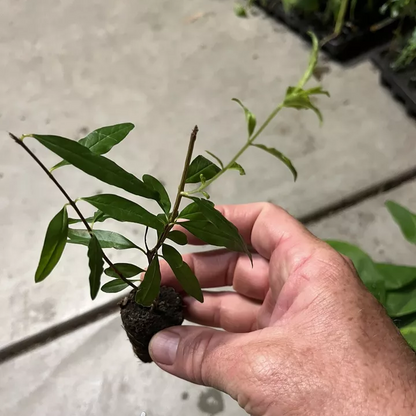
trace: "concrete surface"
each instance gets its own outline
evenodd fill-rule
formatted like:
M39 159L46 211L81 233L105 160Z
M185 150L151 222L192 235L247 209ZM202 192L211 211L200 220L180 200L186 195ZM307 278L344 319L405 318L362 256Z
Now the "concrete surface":
M7 137L6 131L58 134L76 139L99 127L129 120L137 125L129 138L110 153L117 163L136 174L151 173L163 180L172 194L176 190L189 134L195 123L201 127L196 151L212 150L227 161L245 141L246 130L241 110L230 98L239 97L257 116L260 123L282 98L288 85L296 83L308 60L308 46L282 26L261 15L245 20L234 17L231 0L151 1L124 0L115 2L69 0L33 2L5 0L0 17L0 229L3 243L0 255L2 289L0 293L0 347L63 321L110 299L109 295L100 294L94 305L89 299L87 259L84 246L67 246L62 262L45 282L35 286L33 279L47 224L66 201L29 157ZM299 171L299 181L294 185L289 172L270 156L254 149L240 159L248 175L243 178L231 171L210 192L216 203L233 203L267 200L280 204L296 216L305 215L382 180L395 176L416 164L415 123L378 83L378 74L369 62L347 67L325 62L329 69L322 82L332 97L317 100L326 121L321 129L313 113L285 110L259 141L278 148L290 157ZM110 317L0 366L0 415L80 415L148 412L147 416L172 414L199 415L198 400L205 390L163 374L154 366L131 365L132 354L117 317ZM320 237L355 241L378 260L414 264L414 249L404 241L382 204L387 197L416 208L414 183L362 203L310 227ZM55 173L73 198L104 191L118 192L68 167ZM106 224L106 228L118 231L140 243L144 230L125 224ZM136 251L110 252L114 261L144 261ZM29 140L28 144L49 167L58 159ZM224 396L225 415L242 414L241 409ZM155 209L153 202L144 201L146 208ZM88 215L87 205L80 204Z
M72 415L83 416L91 415L110 416L117 414L138 414L144 410L148 416L183 415L225 415L229 416L246 414L227 396L222 394L223 410L219 411L217 393L174 378L161 372L155 365L141 364L135 359L120 323L119 316L116 314L94 324L5 363L0 366L1 415L38 416ZM389 219L382 204L389 198L410 207L416 207L416 181L388 193L370 199L342 213L324 220L309 228L320 237L342 239L359 244L377 260L415 265L414 247L405 242L393 221ZM201 407L203 403L213 405L211 413L202 412Z
M1 415L38 416L74 415L81 416L87 415L110 416L121 414L140 416L142 411L146 412L146 416L189 415L213 416L217 415L238 416L247 414L230 397L214 390L202 387L177 379L163 372L155 364L141 364L135 357L117 316L110 317L7 363L0 366Z
M407 242L402 235L400 230L384 206L385 201L393 200L416 212L416 179L391 191L374 197L346 210L307 227L321 239L333 239L342 240L357 245L369 254L375 261L392 263L412 266L416 266L415 246Z
M308 47L297 37L263 15L244 20L236 18L232 11L232 1L204 0L173 2L166 0L113 2L69 0L39 2L7 0L0 17L0 131L0 232L5 240L0 254L2 285L0 296L0 346L34 333L91 308L87 285L87 261L82 247L68 247L60 265L44 283L34 286L33 277L48 222L65 201L36 165L7 136L4 131L48 133L77 138L95 128L124 121L133 121L137 128L124 143L111 152L115 160L138 175L149 172L161 178L173 193L177 185L189 133L196 122L200 127L197 153L209 148L227 161L244 141L246 130L241 110L230 98L239 97L262 121L282 97L287 86L296 82L308 60ZM268 200L281 204L296 215L303 215L382 179L395 175L415 164L415 124L378 84L378 73L366 62L346 69L328 62L330 71L322 81L333 97L318 99L326 121L321 129L313 113L288 109L266 132L261 142L278 147L292 159L299 171L299 181L293 185L289 171L269 155L254 148L240 160L247 172L245 179L232 171L211 189L214 201L222 203ZM73 197L114 190L67 167L55 173ZM141 241L141 228L117 224L113 228ZM32 142L32 147L49 167L58 159ZM114 259L133 260L137 252L114 253ZM95 304L109 300L108 296L101 294Z

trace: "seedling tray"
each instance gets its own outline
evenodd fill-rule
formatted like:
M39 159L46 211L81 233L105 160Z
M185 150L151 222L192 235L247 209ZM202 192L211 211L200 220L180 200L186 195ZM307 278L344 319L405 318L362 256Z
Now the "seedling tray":
M323 47L330 57L339 61L346 61L355 58L388 41L392 36L392 32L398 24L395 20L375 31L370 30L371 26L378 22L368 22L367 26L362 28L358 26L352 25L349 21L345 24L340 35L328 41ZM321 40L329 36L333 33L333 28L321 22L316 16L310 19L300 15L293 11L286 13L280 0L256 0L257 5L264 10L271 16L282 22L292 30L305 38L310 39L306 32L311 31ZM384 19L384 16L380 16L380 21Z
M403 103L409 116L416 117L416 82L411 80L415 78L416 72L416 63L414 63L405 69L400 71L393 71L390 65L392 61L388 47L372 56L372 61L380 70L380 83L390 90L391 94L399 101Z

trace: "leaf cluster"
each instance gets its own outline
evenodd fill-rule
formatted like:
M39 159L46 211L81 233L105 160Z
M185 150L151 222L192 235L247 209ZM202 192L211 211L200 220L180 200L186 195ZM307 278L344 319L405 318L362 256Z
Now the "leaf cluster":
M370 256L358 247L345 242L329 240L328 243L339 252L351 259L361 279L366 286L385 308L388 314L395 322L411 347L416 351L416 267L383 263L378 263L372 260ZM404 207L392 201L387 201L386 206L391 215L400 228L405 239L410 243L416 246L416 214Z
M318 41L312 33L313 48L307 69L296 86L288 88L282 102L276 106L265 121L258 128L256 116L238 99L233 99L242 107L247 127L247 139L233 158L227 164L211 151L207 151L208 158L200 154L192 158L197 132L196 126L191 135L182 176L176 196L172 201L161 181L149 174L145 174L140 178L120 166L105 155L115 146L122 143L135 126L129 122L97 129L78 141L59 136L36 134L24 135L19 139L11 135L42 168L69 201L51 221L47 230L38 267L35 274L35 281L39 282L48 277L60 259L67 244L75 244L87 247L90 292L92 300L96 297L100 288L106 293L114 293L130 287L134 289L136 302L150 307L158 295L162 279L160 268L161 259L167 263L185 292L199 301L203 302L203 295L197 278L178 250L171 244L186 245L191 234L204 243L244 253L251 259L251 253L236 227L222 215L211 201L206 189L212 183L228 171L236 170L240 175L246 175L245 169L238 163L238 159L249 147L264 151L278 159L289 169L296 181L297 172L291 160L276 148L254 142L283 108L314 111L322 122L322 115L313 100L314 95L329 94L320 87L305 89L304 85L310 79L318 60ZM55 170L72 166L104 183L115 187L136 199L132 200L122 196L110 193L80 197L73 201L54 176ZM145 227L143 243L134 242L119 233L105 229L104 224L109 221L125 222ZM24 139L31 137L63 159L48 170L26 145ZM121 250L136 250L148 264L112 263L105 253L110 249ZM85 218L78 207L79 202L91 205L96 210L92 216ZM159 207L153 213L143 207L137 197L149 199ZM149 231L154 233L157 241L153 248L148 246L147 235ZM68 217L68 206L74 210L78 218ZM110 280L101 287L101 280L104 273ZM185 197L190 202L183 209L180 205Z

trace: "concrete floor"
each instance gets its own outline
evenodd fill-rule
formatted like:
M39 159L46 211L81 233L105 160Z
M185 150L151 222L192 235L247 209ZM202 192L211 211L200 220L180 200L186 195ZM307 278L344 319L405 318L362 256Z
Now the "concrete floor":
M163 180L172 193L176 188L189 133L195 123L201 128L196 151L213 150L227 161L243 143L246 131L241 111L230 99L237 96L262 120L281 99L287 86L295 83L308 61L308 46L282 26L261 15L246 20L238 19L232 14L232 1L212 0L139 2L124 0L116 2L70 0L33 2L5 0L0 20L0 232L4 241L0 255L2 287L0 294L0 348L71 318L111 299L102 293L93 304L89 298L86 255L83 247L67 247L62 262L45 282L34 286L33 278L47 224L65 201L36 165L7 137L5 131L47 133L77 138L100 126L131 120L136 126L130 137L110 153L119 164L136 174L151 173ZM332 96L318 100L326 121L321 129L312 113L287 109L265 133L260 142L277 147L290 157L299 171L299 181L294 185L288 171L268 155L252 149L240 160L247 173L246 178L229 172L210 192L216 203L233 203L266 200L281 204L296 216L306 215L380 181L394 177L416 164L415 123L378 83L378 74L368 61L346 68L328 61L329 72L321 82ZM197 404L207 391L161 373L155 366L131 365L132 354L116 317L112 316L1 365L0 396L3 404L0 414L33 415L111 415L121 410L135 414L145 410L149 416L205 414ZM415 208L416 184L410 183L310 226L322 238L338 238L358 243L379 260L414 264L414 249L405 243L382 205L389 197ZM68 167L56 173L73 198L101 191L118 192ZM143 236L141 228L119 223L109 226L139 242ZM57 158L34 143L30 145L49 167ZM224 397L224 415L243 414L236 404ZM112 254L112 260L134 261L137 253L126 251ZM161 385L165 390L164 401L160 400ZM148 209L155 207L147 200Z

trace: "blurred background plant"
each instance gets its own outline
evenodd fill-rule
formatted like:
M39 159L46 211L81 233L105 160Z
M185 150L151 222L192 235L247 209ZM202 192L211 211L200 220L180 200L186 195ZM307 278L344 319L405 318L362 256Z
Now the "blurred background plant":
M360 248L347 242L331 240L328 243L338 251L352 260L362 281L371 292L380 302L385 308L411 347L416 351L416 267L384 263L378 263L372 260L370 256ZM400 228L403 235L408 242L416 246L416 214L395 202L391 201L386 201L386 207L394 220Z

